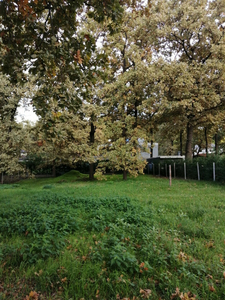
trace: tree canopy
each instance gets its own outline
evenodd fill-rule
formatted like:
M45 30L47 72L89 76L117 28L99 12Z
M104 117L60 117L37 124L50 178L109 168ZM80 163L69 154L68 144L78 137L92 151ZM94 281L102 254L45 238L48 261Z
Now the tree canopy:
M134 175L142 171L145 163L140 157L140 150L149 141L153 142L155 135L160 140L167 139L169 154L178 149L190 159L193 155L194 144L200 136L205 138L205 148L215 135L215 141L223 140L224 124L223 118L225 99L225 74L224 64L225 56L224 1L192 0L129 1L83 0L56 0L52 1L20 0L16 1L2 0L0 4L0 74L2 78L0 105L1 125L8 126L8 135L15 126L14 119L19 101L24 95L14 95L17 88L26 89L37 113L40 118L37 127L37 131L47 143L52 163L55 164L63 160L70 164L85 160L91 164L90 178L93 179L93 163L100 159L99 167L109 167L115 170L123 171L125 180L128 172ZM186 135L185 148L182 138ZM6 140L9 146L9 135Z

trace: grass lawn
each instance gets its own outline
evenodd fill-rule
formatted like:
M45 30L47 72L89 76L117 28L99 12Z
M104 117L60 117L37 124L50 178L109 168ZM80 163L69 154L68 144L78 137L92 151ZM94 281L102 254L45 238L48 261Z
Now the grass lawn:
M142 299L193 299L225 299L225 187L214 183L178 180L173 180L170 188L168 179L153 177L145 175L123 181L120 175L106 176L106 180L89 182L87 176L76 171L72 171L60 177L45 179L31 179L10 185L0 185L0 299L53 299L86 299L129 299L133 300Z

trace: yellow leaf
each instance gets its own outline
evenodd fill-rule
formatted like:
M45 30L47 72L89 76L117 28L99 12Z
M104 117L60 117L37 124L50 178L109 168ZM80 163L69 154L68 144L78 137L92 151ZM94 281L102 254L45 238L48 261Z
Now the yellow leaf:
M37 300L38 299L38 295L36 291L31 291L29 294L29 298Z

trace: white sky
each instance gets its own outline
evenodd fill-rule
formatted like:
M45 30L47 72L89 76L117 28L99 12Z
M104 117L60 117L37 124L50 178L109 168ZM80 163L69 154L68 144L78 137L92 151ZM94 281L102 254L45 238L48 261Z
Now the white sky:
M21 102L21 106L17 108L17 112L16 121L19 122L29 121L33 123L35 123L38 119L37 115L35 113L31 104L24 107L22 103Z

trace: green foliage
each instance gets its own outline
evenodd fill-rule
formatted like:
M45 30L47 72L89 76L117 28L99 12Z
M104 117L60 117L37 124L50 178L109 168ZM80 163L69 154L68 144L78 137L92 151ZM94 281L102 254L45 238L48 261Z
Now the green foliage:
M79 219L74 212L71 212L68 206L64 206L61 202L56 205L49 205L48 208L41 202L35 202L40 200L40 197L34 202L31 201L24 204L19 208L7 210L9 212L2 211L0 215L0 222L1 226L0 233L4 236L22 236L24 242L21 247L17 250L17 254L20 258L17 263L23 262L26 263L32 263L41 258L45 258L54 255L59 254L62 247L64 245L63 238L66 234L76 231L79 227ZM7 253L7 246L4 251Z
M138 272L138 268L137 259L134 254L132 250L133 249L127 249L126 245L124 242L120 242L120 239L119 239L114 236L107 236L99 242L99 246L94 248L93 249L90 255L92 260L95 262L98 261L102 262L105 261L106 263L106 267L110 269L110 270L114 270L131 273Z
M4 184L0 185L0 190L3 189L1 190L8 189L14 189L20 187L20 185L16 184L5 184L3 185Z
M44 184L43 189L52 189L53 187L53 185L49 185L51 184L47 185L45 185Z
M38 166L42 165L44 161L42 157L34 153L35 154L30 153L29 154L26 158L26 160L21 164L24 164L28 170L32 173L38 168Z
M24 243L19 252L22 256L20 261L32 263L41 258L44 259L52 255L57 255L64 245L63 238L67 235L77 231L81 227L89 231L95 231L99 232L104 231L104 228L117 221L118 216L124 214L125 219L128 215L128 222L133 222L141 224L139 220L129 218L130 214L138 215L139 210L130 203L130 199L124 198L104 198L100 199L90 198L77 198L55 194L43 193L33 197L33 200L28 201L19 208L5 210L0 213L0 233L5 237L21 235L24 239ZM46 185L42 188L51 188L51 185ZM82 221L80 214L86 217ZM108 214L110 210L112 214Z

